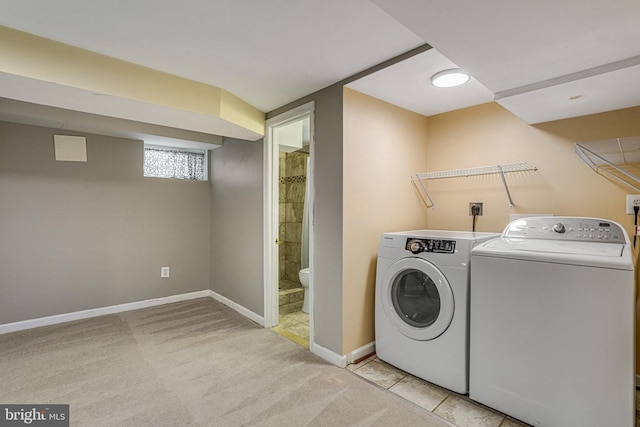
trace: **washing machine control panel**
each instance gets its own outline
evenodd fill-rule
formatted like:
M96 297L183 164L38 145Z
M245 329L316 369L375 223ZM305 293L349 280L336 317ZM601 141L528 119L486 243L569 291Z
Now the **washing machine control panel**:
M432 239L414 238L408 238L406 242L405 249L415 254L423 252L442 253L454 253L456 244L455 240Z
M554 240L589 241L597 241L616 243L627 243L625 233L620 225L614 222L602 219L592 218L557 217L531 217L514 221L508 225L503 234L503 237L519 238L534 238Z

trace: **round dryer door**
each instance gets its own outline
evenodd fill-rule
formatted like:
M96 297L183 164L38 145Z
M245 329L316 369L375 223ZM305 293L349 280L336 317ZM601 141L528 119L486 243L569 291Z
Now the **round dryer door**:
M378 290L380 300L386 316L396 329L411 339L424 341L436 338L446 331L452 320L454 312L454 298L450 284L440 270L429 262L420 258L405 258L396 262L388 269Z

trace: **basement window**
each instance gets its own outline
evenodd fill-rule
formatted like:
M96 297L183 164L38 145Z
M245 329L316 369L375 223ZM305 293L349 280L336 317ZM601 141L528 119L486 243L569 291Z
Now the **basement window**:
M207 150L187 149L147 145L144 145L144 164L143 169L145 177L170 178L204 181L207 181Z

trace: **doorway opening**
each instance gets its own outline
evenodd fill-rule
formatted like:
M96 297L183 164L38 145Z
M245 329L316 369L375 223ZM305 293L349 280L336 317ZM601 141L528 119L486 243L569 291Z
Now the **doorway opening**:
M309 103L270 119L266 122L265 155L265 232L264 238L265 267L265 326L270 328L308 349L313 342L313 165L312 158L313 154L314 104Z

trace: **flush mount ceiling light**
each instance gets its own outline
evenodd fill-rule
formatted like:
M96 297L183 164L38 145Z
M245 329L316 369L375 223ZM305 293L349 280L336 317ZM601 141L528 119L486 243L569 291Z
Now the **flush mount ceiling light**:
M450 69L439 72L435 74L431 77L431 82L433 86L438 87L445 88L458 86L463 84L470 80L470 76L459 68L454 69Z

